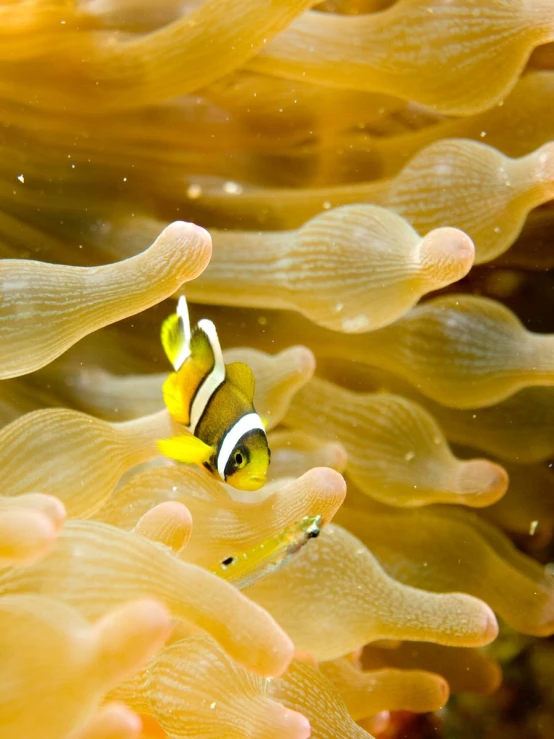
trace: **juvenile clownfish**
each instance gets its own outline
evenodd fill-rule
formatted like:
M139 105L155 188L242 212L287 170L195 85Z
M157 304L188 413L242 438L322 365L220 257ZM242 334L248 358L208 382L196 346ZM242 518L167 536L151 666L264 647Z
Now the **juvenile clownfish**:
M169 412L175 421L184 425L190 433L161 441L157 444L163 454L180 462L202 466L215 478L241 490L257 490L264 485L270 460L270 453L264 425L253 405L255 382L251 368L242 362L225 365L215 326L211 320L201 319L191 332L186 298L180 297L176 311L162 323L161 339L164 350L175 371L168 378L163 386L164 401Z

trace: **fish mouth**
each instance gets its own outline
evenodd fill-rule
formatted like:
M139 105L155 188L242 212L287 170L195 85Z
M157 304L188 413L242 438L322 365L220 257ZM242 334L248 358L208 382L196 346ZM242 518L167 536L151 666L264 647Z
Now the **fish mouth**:
M260 489L266 482L266 476L255 476L250 478L249 478L247 482L243 483L241 486L242 490L253 491Z

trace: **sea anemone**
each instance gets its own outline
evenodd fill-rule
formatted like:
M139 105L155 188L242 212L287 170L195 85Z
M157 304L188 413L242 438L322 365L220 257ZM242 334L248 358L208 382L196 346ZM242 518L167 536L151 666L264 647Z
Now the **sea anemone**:
M249 0L9 0L0 6L0 117L3 153L0 174L0 380L0 735L16 739L277 739L445 736L550 737L554 721L548 637L554 633L552 473L554 404L554 326L550 320L554 178L554 17L552 0ZM197 469L162 458L157 443L177 430L163 403L162 386L170 370L160 344L160 324L184 293L194 317L214 320L228 361L248 363L256 379L255 407L266 423L272 458L267 485L258 492L234 491ZM321 534L290 548L288 533L315 519ZM220 564L238 556L247 579L234 579Z

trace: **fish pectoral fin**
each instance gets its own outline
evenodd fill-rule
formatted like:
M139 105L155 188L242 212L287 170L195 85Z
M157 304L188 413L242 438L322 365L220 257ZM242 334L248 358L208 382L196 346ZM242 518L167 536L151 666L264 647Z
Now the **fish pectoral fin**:
M158 448L162 454L175 460L187 464L202 465L209 460L213 453L213 449L195 436L190 434L176 436L169 439L160 440L158 443Z
M226 365L227 377L229 381L241 390L245 395L250 403L253 405L255 388L255 378L252 369L246 364L239 361Z
M182 316L175 313L166 318L163 323L161 329L161 342L165 352L174 369L178 371L190 354L190 338L187 327L185 327Z

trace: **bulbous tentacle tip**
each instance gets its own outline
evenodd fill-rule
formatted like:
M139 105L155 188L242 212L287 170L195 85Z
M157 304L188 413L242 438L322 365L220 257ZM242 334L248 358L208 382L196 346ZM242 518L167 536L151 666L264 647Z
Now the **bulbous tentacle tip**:
M147 511L139 520L135 528L135 532L152 541L156 541L170 547L174 552L178 553L185 547L189 540L192 532L192 515L185 505L176 501L166 501Z
M165 227L158 238L164 237L176 240L181 240L188 237L192 234L207 244L211 250L212 242L211 237L208 231L202 227L191 222L183 221L173 221Z
M288 709L284 709L281 718L279 732L275 734L275 739L280 739L286 737L286 739L308 739L311 735L311 727L308 719L299 712Z
M154 656L170 632L172 621L171 614L165 606L156 600L149 598L145 598L129 602L107 614L94 625L98 641L98 668L104 672L106 681L116 683L126 677Z
M55 545L57 534L57 529L52 519L40 510L11 509L0 512L0 564L5 565L31 565L37 562L47 555Z
M346 468L348 459L346 450L343 445L337 442L332 442L326 445L326 449L328 456L328 465L337 472L342 474Z
M333 499L337 508L344 501L346 494L346 483L343 476L330 467L318 467L310 469L304 476L305 483L315 490L318 496Z
M421 262L427 273L436 281L437 285L446 285L458 280L468 274L474 262L475 256L475 247L471 238L464 232L459 229L450 227L442 227L430 231L422 240L420 246L420 256Z
M316 367L316 360L313 352L307 347L299 345L291 347L287 350L290 354L293 365L299 375L309 378L314 374Z
M437 675L436 678L437 678L435 683L437 704L438 704L434 710L437 710L442 707L446 704L450 696L450 688L448 683L446 679L442 677Z
M500 465L485 459L474 459L461 462L458 479L459 492L464 498L464 503L472 507L484 507L496 502L506 493L509 482L508 472Z
M202 227L190 222L176 221L171 223L163 230L154 243L156 245L167 245L174 250L177 248L182 250L187 255L190 272L188 279L193 279L200 275L208 265L212 255L212 240L208 231Z
M40 493L27 493L12 498L10 502L12 508L21 508L38 511L46 515L53 524L56 530L60 529L67 516L65 507L61 500L52 495Z
M139 739L142 732L142 722L139 716L122 703L113 702L105 705L91 721L84 730L75 735L71 735L71 739Z
M481 634L481 638L478 645L485 645L490 643L495 640L498 635L499 629L497 620L494 613L491 608L483 604L483 615L484 625Z
M533 179L537 184L544 189L547 196L554 197L554 142L548 142L534 152L529 157L531 163Z
M387 730L390 724L391 718L389 711L380 711L380 712L370 717L365 718L357 722L370 736L378 736Z

